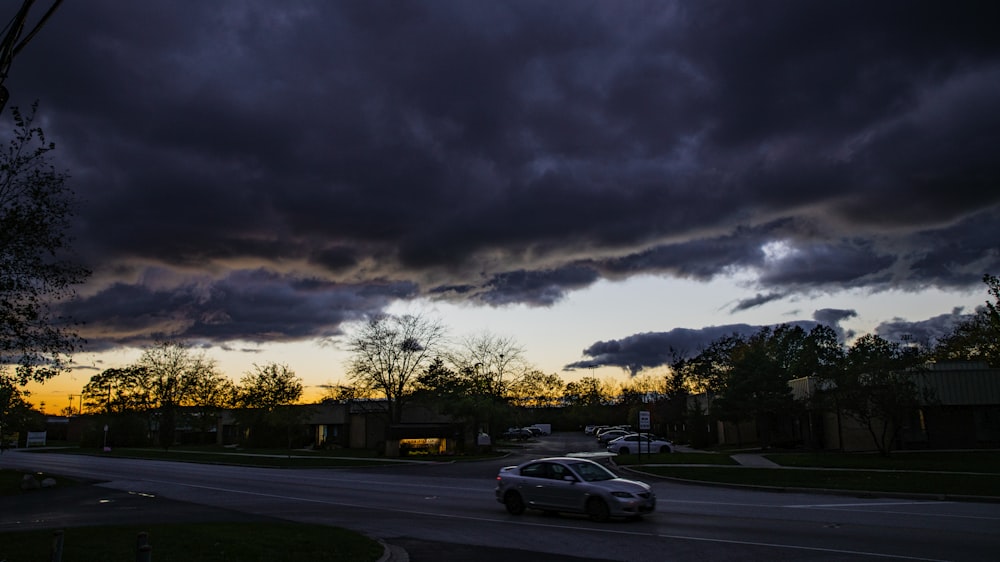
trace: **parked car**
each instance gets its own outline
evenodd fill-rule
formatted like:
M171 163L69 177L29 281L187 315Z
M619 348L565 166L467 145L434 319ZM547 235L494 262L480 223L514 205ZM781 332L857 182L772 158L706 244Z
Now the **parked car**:
M549 512L567 512L587 514L593 521L605 521L612 517L636 517L655 511L656 498L650 486L643 482L620 478L601 464L587 459L566 457L554 457L528 461L519 465L504 467L498 472L495 492L496 500L504 505L509 513L520 516L527 508Z
M504 440L519 441L525 441L534 437L534 434L529 430L525 428L508 428L501 436Z
M531 436L540 436L545 434L543 430L541 428L533 426L528 426L524 428L521 429L524 429L528 431L533 435Z
M668 453L673 451L673 444L669 441L647 434L629 434L610 441L607 446L607 451L619 454L629 454L641 451L643 453Z
M595 431L599 426L598 426L592 424L585 426L584 431L585 435L593 435Z
M630 432L626 430L622 429L613 429L602 432L598 435L597 439L599 443L606 444L612 440L629 434Z

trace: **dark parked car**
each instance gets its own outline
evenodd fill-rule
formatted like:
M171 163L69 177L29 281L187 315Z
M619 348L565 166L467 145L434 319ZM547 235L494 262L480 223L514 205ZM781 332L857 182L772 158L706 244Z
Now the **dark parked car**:
M554 457L529 461L516 466L503 467L497 475L496 498L511 514L518 515L529 509L551 512L570 512L587 514L593 521L604 521L612 517L636 517L655 511L656 498L650 486L642 482L620 478L601 464L587 459L567 457Z
M512 441L525 441L534 437L535 435L529 430L525 428L510 428L500 436L504 439Z

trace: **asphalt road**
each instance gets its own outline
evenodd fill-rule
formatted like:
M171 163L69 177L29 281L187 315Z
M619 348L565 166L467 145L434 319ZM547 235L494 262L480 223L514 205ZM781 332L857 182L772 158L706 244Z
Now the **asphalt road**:
M558 434L543 439L526 450L499 461L341 470L282 470L11 452L0 456L0 466L40 470L105 481L88 488L114 500L94 506L96 500L51 500L42 517L18 497L0 499L0 531L100 523L114 518L118 506L129 513L132 521L161 517L172 511L186 520L225 517L272 518L341 526L363 532L407 549L411 560L550 561L591 560L858 560L877 559L920 560L995 560L1000 547L1000 504L945 502L766 492L652 481L659 500L657 513L640 521L597 524L579 516L509 515L493 497L494 478L498 467L534 457L596 448L592 439L579 434ZM67 492L47 489L39 494Z

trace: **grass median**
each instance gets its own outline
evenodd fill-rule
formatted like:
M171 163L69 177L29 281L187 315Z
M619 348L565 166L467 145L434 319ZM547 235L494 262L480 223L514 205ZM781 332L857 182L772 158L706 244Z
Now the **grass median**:
M640 459L635 455L620 456L615 459L617 464L661 476L708 483L800 489L822 489L843 491L924 494L935 496L1000 498L1000 451L936 451L932 452L898 452L886 457L875 454L837 453L777 453L764 456L785 468L763 468L740 466L726 453L680 453L645 455Z

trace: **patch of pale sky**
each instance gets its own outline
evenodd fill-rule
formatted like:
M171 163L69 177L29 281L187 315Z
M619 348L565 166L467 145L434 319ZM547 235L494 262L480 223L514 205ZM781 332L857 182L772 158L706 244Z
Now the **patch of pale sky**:
M750 309L732 312L737 302L755 295L747 272L728 278L719 278L710 282L645 276L619 281L600 281L584 291L573 292L554 306L539 308L516 305L499 308L479 307L432 301L401 302L389 308L390 313L422 314L441 321L454 339L483 332L514 338L525 350L526 358L541 371L557 374L567 382L586 376L624 380L627 376L623 370L613 367L564 372L562 366L583 359L583 350L598 341L614 340L645 332L663 332L678 328L700 329L704 327L730 324L773 325L796 320L811 320L814 311L826 308L855 310L858 316L845 320L841 326L858 334L871 333L881 323L897 318L918 322L963 307L968 313L987 299L984 291L956 293L932 289L919 292L889 291L874 294L858 289L829 294L801 295L773 301ZM349 356L340 342L307 341L265 344L241 343L205 349L206 356L215 359L222 372L236 382L256 364L275 362L287 365L304 380L307 400L319 399L325 392L323 385L347 381L344 367ZM45 402L48 413L60 412L68 403L70 395L78 396L90 377L104 369L128 365L138 359L142 350L126 349L106 352L80 354L73 358L80 367L72 372L28 387L33 403Z

